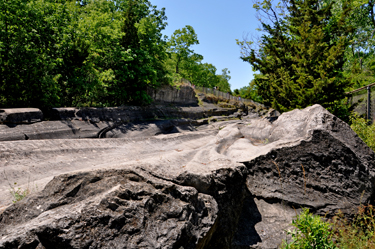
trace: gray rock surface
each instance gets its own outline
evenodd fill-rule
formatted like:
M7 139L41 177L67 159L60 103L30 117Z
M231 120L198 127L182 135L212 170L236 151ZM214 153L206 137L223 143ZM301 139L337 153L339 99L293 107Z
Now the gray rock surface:
M32 140L53 139L72 139L95 138L105 138L134 137L141 137L180 132L195 130L191 125L197 123L190 120L182 119L177 119L175 120L161 120L149 122L124 123L106 122L107 121L95 123L86 121L74 120L50 121L40 122L28 125L20 125L14 126L0 125L0 141Z
M148 93L155 102L160 103L169 103L188 106L198 106L198 100L196 96L196 94L193 88L189 86L181 85L181 86L177 88L170 86L164 86L158 89L148 89Z
M286 235L292 220L301 207L309 207L314 213L332 215L339 209L348 214L360 204L372 202L374 194L374 169L375 155L346 124L317 104L308 108L282 114L278 119L269 120L250 113L241 120L233 120L203 124L194 130L178 131L172 134L160 134L156 136L152 132L139 136L122 136L116 139L54 139L50 140L6 141L0 144L0 210L4 210L0 215L0 248L235 248L277 248ZM14 182L23 189L31 185L40 189L12 206L8 185ZM122 130L114 130L111 134L119 134Z
M180 246L187 248L203 247L208 241L207 237L217 217L217 205L213 197L200 193L194 188L181 186L149 176L143 172L139 173L127 170L111 170L89 173L82 173L74 175L61 175L53 179L42 192L19 205L14 205L3 213L1 221L3 225L8 225L5 232L10 235L11 241L2 244L3 248L64 248L175 248ZM33 231L25 236L24 231L25 226ZM7 235L1 239L7 241ZM21 212L22 216L14 215Z
M43 114L40 109L34 108L2 108L4 109L0 109L0 123L23 124L21 123L32 123L39 122L43 120Z
M223 115L230 115L235 113L236 117L240 117L243 113L234 108L230 109L217 107L169 107L161 106L137 107L127 106L129 107L109 108L54 108L54 120L28 124L16 124L0 125L0 141L30 140L47 139L71 139L113 137L120 137L137 134L141 136L145 136L141 132L147 135L153 135L171 133L189 129L192 130L188 126L201 124L199 119L219 115L222 119L226 119Z
M205 94L199 94L199 104L193 88L189 86L183 86L176 88L166 86L156 90L148 89L155 101L152 105L140 107L136 106L127 106L98 108L90 107L84 108L64 107L45 110L46 121L43 121L43 114L39 109L33 108L0 109L0 141L32 140L45 139L71 139L112 137L113 138L128 136L138 136L151 135L173 133L192 129L188 126L205 124L211 121L218 121L239 118L250 113L268 116L269 108L254 102L249 102L247 106L234 101L226 104L223 102L218 105L205 101ZM216 101L221 100L215 96Z
M0 141L32 140L49 139L69 139L92 138L96 138L100 132L106 128L113 126L114 122L107 122L91 123L86 121L72 120L63 120L61 121L48 121L40 122L32 124L24 125L14 125L10 126L6 125L0 125Z

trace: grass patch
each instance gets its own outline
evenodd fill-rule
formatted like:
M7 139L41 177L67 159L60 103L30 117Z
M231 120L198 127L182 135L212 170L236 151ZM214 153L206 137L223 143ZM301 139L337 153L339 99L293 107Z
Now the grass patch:
M336 214L332 219L328 220L323 217L311 214L308 209L304 209L291 224L296 228L292 231L287 233L292 236L292 241L283 241L281 248L294 249L300 248L307 249L318 249L322 248L329 249L371 249L375 248L375 219L374 215L375 211L374 206L370 205L361 205L358 209L356 214L349 220L341 213Z
M358 114L354 113L350 119L351 123L351 127L358 135L371 149L375 151L375 124L373 124L369 125L367 120L359 116Z
M375 248L375 231L374 206L370 205L362 205L358 208L357 212L352 220L347 219L340 213L335 216L332 221L331 221L333 225L336 243L338 247L336 248L344 249L361 248L365 249L370 248Z

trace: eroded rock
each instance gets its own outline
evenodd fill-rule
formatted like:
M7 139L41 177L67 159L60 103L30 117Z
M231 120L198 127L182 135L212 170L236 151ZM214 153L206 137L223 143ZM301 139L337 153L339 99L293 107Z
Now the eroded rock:
M197 130L186 133L163 134L142 138L126 137L115 139L91 140L54 140L44 141L2 142L0 146L0 157L7 162L3 167L11 181L23 180L16 176L29 172L35 180L42 182L48 174L56 176L43 190L7 208L0 216L0 248L57 248L51 246L56 244L71 248L277 248L286 234L292 220L303 206L318 214L325 214L329 217L339 210L348 215L359 205L373 202L374 184L375 155L346 124L317 104L308 108L285 113L276 119L271 120L249 115L244 120L234 120L201 125ZM5 205L6 180L0 176L0 201Z
M43 120L43 114L41 110L36 108L2 108L4 109L0 109L0 123L16 124L31 123L39 122Z
M112 170L72 175L62 175L53 179L40 194L26 199L6 210L0 217L1 224L7 227L0 232L0 248L117 248L180 248L198 248L208 242L207 237L216 220L218 210L216 202L211 196L199 193L194 188L181 186L149 176L145 177L135 172L124 170Z

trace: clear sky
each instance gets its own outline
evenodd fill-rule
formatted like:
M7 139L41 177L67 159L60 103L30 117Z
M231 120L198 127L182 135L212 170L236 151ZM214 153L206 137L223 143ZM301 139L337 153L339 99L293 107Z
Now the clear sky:
M149 0L153 5L157 5L158 9L165 7L168 25L163 33L170 37L176 29L180 29L187 25L191 25L194 29L198 37L200 44L192 47L196 53L201 54L204 58L203 62L212 63L217 69L217 73L221 75L221 70L225 68L229 68L231 78L230 82L232 90L248 85L253 77L253 72L249 63L243 62L240 58L240 48L236 43L235 39L242 39L244 35L258 33L255 29L259 27L259 23L256 17L255 11L252 7L252 0L234 0L230 1L218 0L191 0L187 1L179 0Z

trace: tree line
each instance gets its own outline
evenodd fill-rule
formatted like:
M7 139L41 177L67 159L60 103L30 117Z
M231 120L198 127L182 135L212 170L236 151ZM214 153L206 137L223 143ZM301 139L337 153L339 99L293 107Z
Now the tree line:
M249 62L256 73L253 81L248 86L235 90L235 94L245 97L250 97L281 111L286 111L307 106L318 103L347 121L351 108L347 103L345 92L364 86L375 81L375 64L374 41L375 26L374 9L374 0L283 0L279 1L265 0L255 0L254 7L258 13L258 18L260 22L260 37L245 38L236 42L241 46L242 60Z
M33 107L46 108L60 106L111 106L127 104L146 104L152 102L146 91L149 86L155 88L165 84L172 84L182 78L188 79L195 85L209 87L218 86L224 91L230 91L228 68L223 70L221 74L217 74L217 69L212 64L202 63L203 56L193 52L192 46L199 43L193 27L187 25L183 28L175 31L171 38L161 35L167 24L166 20L165 9L159 9L147 0L83 0L79 1L67 0L0 0L0 107Z

